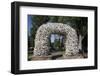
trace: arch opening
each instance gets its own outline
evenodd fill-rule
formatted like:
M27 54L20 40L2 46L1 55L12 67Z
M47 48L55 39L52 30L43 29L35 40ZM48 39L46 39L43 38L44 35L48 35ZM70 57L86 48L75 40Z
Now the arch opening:
M65 39L65 36L62 34L56 33L52 33L49 38L50 50L51 54L53 52L65 51L65 45L64 47L65 41L64 43Z
M64 52L65 54L65 37L66 39L65 35L57 33L52 33L49 38L49 42L50 46L49 44L50 48L49 50L50 52L51 57L52 55L51 59L53 60L58 59L62 59L63 57Z

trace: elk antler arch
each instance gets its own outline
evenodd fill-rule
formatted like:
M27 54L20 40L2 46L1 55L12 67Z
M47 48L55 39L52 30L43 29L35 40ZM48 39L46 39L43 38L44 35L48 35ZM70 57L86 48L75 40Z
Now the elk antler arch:
M35 39L35 45L34 49L33 53L34 51L34 56L48 56L50 49L49 42L49 38L52 33L60 33L65 35L66 39L65 40L65 45L64 43L65 47L65 55L73 55L77 54L79 50L78 47L78 39L76 31L70 26L66 24L58 23L49 23L41 25L37 31Z

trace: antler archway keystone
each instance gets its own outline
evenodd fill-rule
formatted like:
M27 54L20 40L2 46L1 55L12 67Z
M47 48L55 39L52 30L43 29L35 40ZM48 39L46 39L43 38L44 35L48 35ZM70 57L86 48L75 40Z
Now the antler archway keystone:
M48 56L49 52L50 52L49 39L50 35L53 33L59 33L64 35L66 39L65 40L65 45L64 43L65 47L65 55L69 56L70 55L75 55L79 52L78 45L78 40L76 31L70 26L66 24L58 23L46 23L48 24L44 24L39 27L36 34L35 41L35 45L34 49L33 53L34 51L34 56Z

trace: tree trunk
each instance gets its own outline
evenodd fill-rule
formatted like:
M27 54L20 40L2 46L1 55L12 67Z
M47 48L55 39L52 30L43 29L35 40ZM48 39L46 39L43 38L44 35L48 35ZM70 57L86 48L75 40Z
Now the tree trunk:
M83 36L81 35L79 35L79 50L82 50L82 44Z

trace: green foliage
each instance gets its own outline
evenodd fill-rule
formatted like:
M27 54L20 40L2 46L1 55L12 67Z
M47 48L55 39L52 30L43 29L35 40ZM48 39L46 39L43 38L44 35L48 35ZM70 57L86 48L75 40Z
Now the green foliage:
M39 25L41 25L47 21L48 19L48 17L46 16L33 16L32 14L31 18L32 22L32 26L30 34L31 44L30 43L31 47L34 47L34 41L37 29L41 26Z
M60 41L56 39L54 43L54 46L57 50L60 46Z

